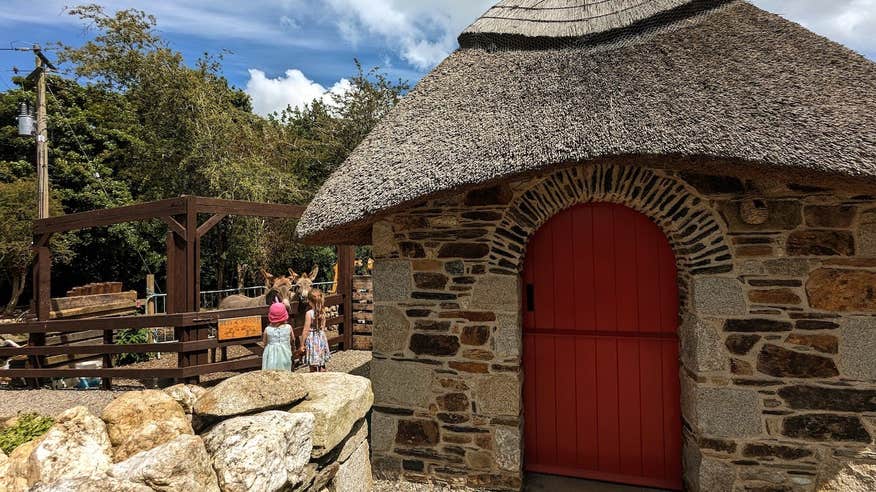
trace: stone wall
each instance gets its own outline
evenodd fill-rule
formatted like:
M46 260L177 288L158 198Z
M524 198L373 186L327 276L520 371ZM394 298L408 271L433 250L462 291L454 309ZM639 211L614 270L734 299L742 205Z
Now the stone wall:
M649 216L665 232L677 257L681 298L679 316L685 480L691 490L843 490L862 485L876 470L869 463L876 421L876 335L876 204L873 197L762 177L750 179L610 165L571 168L420 204L373 226L375 300L373 381L376 395L372 431L375 471L384 475L513 490L521 487L522 441L520 289L518 278L528 238L552 215L578 202L603 201L624 204Z
M221 492L318 491L339 492L370 491L372 484L366 416L374 399L368 379L339 373L295 374L287 372L253 372L231 378L208 390L192 385L178 385L162 391L152 390L125 393L108 405L99 418L80 406L62 413L47 434L15 449L8 458L0 452L0 491L87 492L98 490L113 492L188 492L192 491Z

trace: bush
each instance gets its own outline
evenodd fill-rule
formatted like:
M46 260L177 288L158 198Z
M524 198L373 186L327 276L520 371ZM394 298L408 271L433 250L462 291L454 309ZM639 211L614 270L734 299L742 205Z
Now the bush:
M149 343L149 329L127 329L120 331L115 343L118 345L139 344ZM147 353L121 353L116 356L115 363L116 366L122 366L147 361L151 359L151 354Z
M8 455L16 448L21 445L45 434L55 422L52 418L33 413L19 415L14 426L0 430L0 449Z

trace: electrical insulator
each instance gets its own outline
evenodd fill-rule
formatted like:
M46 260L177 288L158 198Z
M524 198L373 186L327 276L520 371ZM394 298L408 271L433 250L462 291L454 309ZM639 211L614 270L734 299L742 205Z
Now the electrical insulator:
M20 105L20 111L18 117L18 136L33 136L35 128L34 122L34 118L27 103L22 102Z

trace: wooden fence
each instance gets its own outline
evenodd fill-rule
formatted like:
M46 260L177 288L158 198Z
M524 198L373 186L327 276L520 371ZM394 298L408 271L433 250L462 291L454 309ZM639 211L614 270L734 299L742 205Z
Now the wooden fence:
M228 215L292 219L300 217L304 208L297 206L246 202L187 196L113 209L98 210L34 221L36 259L33 275L37 320L3 325L0 329L5 333L27 335L28 345L20 348L0 348L0 357L28 356L28 367L4 370L2 376L12 378L28 378L35 387L41 378L99 377L108 388L113 378L147 379L152 378L170 378L180 381L197 382L199 376L217 372L242 371L261 367L260 332L249 331L226 338L217 329L220 323L247 318L250 324L265 324L266 307L229 310L200 311L200 239ZM51 253L48 246L51 234L149 219L159 219L167 224L167 314L84 319L51 319ZM353 347L352 279L354 252L351 246L338 246L339 274L338 293L326 299L326 306L338 306L339 316L327 321L329 325L337 325L339 334L329 341L343 351ZM113 367L114 355L124 353L155 353L177 353L177 365L172 368L135 368ZM173 327L175 342L116 345L114 339L118 330ZM101 356L103 368L73 368L49 367L47 357L80 354ZM95 330L103 333L102 343L63 341L76 339L76 335ZM246 349L248 355L228 358L228 347L240 346ZM290 312L296 316L306 308L293 301ZM50 338L61 344L49 346L46 340ZM199 224L199 215L208 215L207 219ZM301 327L296 325L296 333L300 335ZM220 334L211 338L211 332Z
M352 281L353 287L352 295L353 295L352 311L353 325L353 338L352 347L356 350L365 350L370 351L373 347L372 339L374 302L373 301L373 284L371 276L354 276Z

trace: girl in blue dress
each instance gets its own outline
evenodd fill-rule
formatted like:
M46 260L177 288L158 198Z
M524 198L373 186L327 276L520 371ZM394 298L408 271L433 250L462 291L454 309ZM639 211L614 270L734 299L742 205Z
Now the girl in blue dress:
M288 312L284 303L275 303L270 306L268 316L269 324L264 330L262 339L264 346L262 361L262 370L284 370L291 371L292 367L291 337L292 328L287 322L289 318Z
M311 309L306 313L304 328L302 334L300 351L304 351L304 364L308 365L311 372L326 372L326 364L331 357L329 345L325 333L325 326L326 322L324 304L324 294L318 289L312 289L308 296L308 302Z

